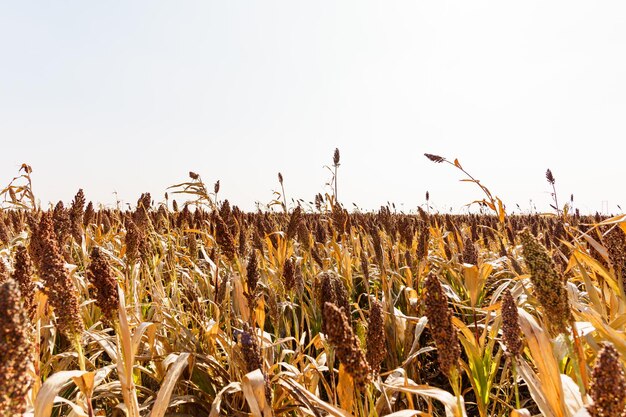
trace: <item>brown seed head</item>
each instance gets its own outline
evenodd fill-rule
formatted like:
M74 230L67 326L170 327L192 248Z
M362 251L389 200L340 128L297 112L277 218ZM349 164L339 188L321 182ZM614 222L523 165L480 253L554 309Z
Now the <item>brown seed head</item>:
M249 255L246 270L247 274L246 275L246 281L249 293L253 295L256 291L260 275L258 269L258 263L256 253L257 252L253 250Z
M148 229L150 225L149 213L151 206L151 193L142 193L140 197L137 202L137 205L132 217L134 222L137 226L144 234Z
M63 248L66 241L70 235L72 228L72 224L70 218L70 212L64 208L63 202L59 201L56 205L53 212L53 217L54 231L60 248Z
M0 243L8 244L10 240L9 233L9 229L5 223L5 222L0 219Z
M87 205L83 218L83 225L86 227L90 225L95 219L96 215L93 205L94 204L90 201Z
M507 289L504 294L502 301L502 308L501 312L503 324L502 323L503 341L507 349L507 353L511 356L516 356L521 353L523 346L520 334L520 327L517 306L509 290Z
M464 244L462 258L463 256L463 262L467 264L477 265L478 261L478 253L474 244L469 237L465 239Z
M381 364L384 360L387 354L386 343L386 336L384 326L384 316L382 304L377 300L372 300L369 315L367 335L367 361L370 367L375 374L379 373Z
M620 359L620 356L616 349L610 343L604 343L604 347L600 351L593 370L590 391L590 395L593 401L587 408L592 417L603 417L624 416L626 400L626 381Z
M344 364L346 370L353 378L358 388L363 388L370 380L370 368L367 362L365 355L361 349L358 339L354 334L351 326L343 310L331 303L325 301L323 309L323 318L325 325L329 342L335 346L337 358Z
M544 317L552 331L557 333L567 333L569 325L574 320L569 305L567 292L562 279L558 276L554 262L544 246L531 234L528 229L524 229L520 235L523 248L523 255L531 274L531 278L535 291L537 297L544 310Z
M70 210L71 231L72 235L77 242L80 242L82 238L83 214L85 203L85 198L82 189L79 189L72 203Z
M142 234L140 230L135 223L131 219L127 219L126 224L126 232L125 236L126 254L127 263L130 265L135 263L139 257Z
M436 163L440 163L445 161L445 158L437 155L425 153L424 155L430 160Z
M119 297L117 281L107 259L103 253L99 248L94 247L90 255L91 261L86 273L87 278L94 287L96 291L96 303L101 310L105 318L109 323L113 323L116 319L119 305Z
M242 332L238 333L238 341L240 344L242 353L247 367L246 372L250 372L256 369L263 369L263 365L257 340L257 338L250 326L246 323L244 323L244 327Z
M257 341L257 337L253 329L245 322L243 326L243 331L238 332L238 341L242 354L244 360L247 374L257 369L261 370L264 376L265 384L265 395L267 400L271 405L272 397L272 392L268 375L263 371L263 362L260 353L260 349Z
M294 263L291 258L290 258L285 261L283 268L282 279L283 277L283 283L287 291L293 291L295 288L295 270Z
M289 240L293 239L296 236L298 227L302 219L302 214L300 206L297 206L291 214L289 222L286 233L286 238Z
M33 275L32 264L27 249L23 246L19 246L16 252L14 264L14 269L12 277L18 284L24 301L24 307L30 318L34 317L36 307L35 303L35 285L33 281Z
M18 285L13 279L9 279L0 285L0 409L5 416L21 416L27 409L27 394L33 382L29 372L33 358L32 342L29 335L31 330L31 326L26 311L23 307Z
M0 257L0 283L2 283L6 281L9 277L9 272L5 262L3 258Z
M340 277L329 271L320 274L318 278L319 288L317 292L320 307L323 311L324 302L329 302L339 307L344 309L346 315L349 317L351 313L350 306L346 289ZM325 323L323 320L322 325L322 332L326 333Z
M430 228L426 225L420 226L420 231L417 250L416 255L419 260L422 260L426 258L428 254L428 245L430 238Z
M294 262L295 273L294 280L295 290L296 294L303 294L304 288L304 278L302 270L301 264Z
M51 218L49 214L44 214L39 226L44 237L42 244L43 250L43 255L39 274L45 282L44 292L48 295L50 302L57 316L57 326L61 332L65 334L73 342L77 343L84 330L84 326L80 312L77 290L68 272L65 268L63 258L59 250L57 242L53 232Z
M457 332L452 323L452 316L448 308L448 303L438 278L431 273L427 278L425 284L426 295L425 299L426 309L426 314L431 332L437 348L438 361L442 371L446 376L450 376L450 373L453 368L458 368L458 363L460 356L460 346Z
M215 234L216 240L222 251L227 257L230 261L234 260L236 253L236 249L235 245L234 240L228 226L224 220L221 215L217 214L215 218Z
M626 235L619 226L615 226L602 238L603 242L608 252L609 259L614 269L616 274L620 279L625 291L626 289Z

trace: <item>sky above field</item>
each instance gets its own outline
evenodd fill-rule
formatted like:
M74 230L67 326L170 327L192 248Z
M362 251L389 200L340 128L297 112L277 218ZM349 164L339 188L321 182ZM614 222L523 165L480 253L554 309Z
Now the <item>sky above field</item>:
M422 155L427 152L455 159L505 201L508 211L550 210L551 190L544 176L549 167L554 174L560 205L574 196L574 206L585 212L626 210L624 144L626 118L626 3L619 1L488 1L379 1L83 1L24 1L0 2L0 185L6 185L24 162L33 166L34 193L45 203L61 199L68 203L78 188L84 188L87 199L113 206L117 199L134 203L142 192L149 191L160 202L168 186L187 180L189 170L199 173L209 185L220 179L222 197L248 210L271 201L279 188L277 173L283 174L287 197L312 201L316 193L328 192L333 149L341 150L338 184L339 200L348 208L376 209L390 201L406 213L424 204L427 190L433 206L442 211L465 212L465 204L483 196L475 185L459 182L464 176L452 166L433 164Z

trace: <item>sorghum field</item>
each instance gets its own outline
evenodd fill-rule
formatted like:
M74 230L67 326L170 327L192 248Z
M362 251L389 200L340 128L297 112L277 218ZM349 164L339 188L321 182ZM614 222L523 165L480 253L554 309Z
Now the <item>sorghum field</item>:
M553 214L508 215L502 202L465 171L459 162L428 154L434 169L459 169L479 192L484 214L444 215L421 209L414 215L397 213L389 206L374 212L349 212L336 201L336 192L317 196L313 205L289 206L280 194L270 210L249 213L220 198L219 183L207 186L197 174L169 189L166 203L154 205L149 194L143 194L132 210L102 208L87 202L81 189L72 201L49 207L37 207L29 165L2 191L6 206L0 213L0 405L3 415L68 416L395 416L621 416L624 412L626 385L623 370L626 347L625 325L626 239L624 217L583 216L555 203ZM548 186L554 187L555 179L548 170Z

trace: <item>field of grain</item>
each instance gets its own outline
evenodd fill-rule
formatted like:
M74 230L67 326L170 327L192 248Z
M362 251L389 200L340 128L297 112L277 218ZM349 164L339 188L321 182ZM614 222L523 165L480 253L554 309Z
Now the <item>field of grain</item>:
M149 194L142 195L132 210L110 209L87 203L81 189L70 204L39 208L30 186L31 168L24 164L19 176L2 192L6 206L0 213L0 407L2 415L69 416L395 416L621 416L624 412L626 389L623 368L626 355L626 233L625 217L582 216L557 205L551 215L507 215L503 203L476 180L486 214L446 215L421 210L413 215L398 213L390 206L370 213L350 212L336 202L336 192L318 196L311 207L289 206L280 196L271 210L247 213L219 197L219 184L206 185L197 174L170 189L168 202L154 205ZM434 155L426 155L432 162L462 166Z

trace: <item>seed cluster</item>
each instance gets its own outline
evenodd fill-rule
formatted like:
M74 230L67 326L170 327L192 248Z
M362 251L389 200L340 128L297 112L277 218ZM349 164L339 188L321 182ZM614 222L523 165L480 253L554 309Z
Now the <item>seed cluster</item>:
M573 319L568 300L568 296L563 281L556 272L556 267L553 260L550 256L545 247L532 235L527 228L521 232L520 236L523 247L523 255L531 274L531 280L533 284L536 296L544 310L544 318L552 330L556 333L567 333L570 325L573 321Z
M357 386L364 387L370 380L370 368L357 338L354 333L346 315L343 310L328 301L324 303L323 317L328 339L335 347L336 353L338 358L344 365L347 371L353 378Z
M611 344L605 343L600 351L593 370L590 391L590 395L593 401L588 410L592 417L621 417L625 415L626 395L626 380L621 362L619 353Z
M90 257L91 262L85 274L95 289L96 303L101 310L105 318L111 323L115 321L119 304L119 297L117 281L107 259L103 253L98 247L94 247L91 252Z
M39 274L43 279L45 283L45 291L57 316L57 325L60 331L66 335L71 341L77 341L81 336L84 330L84 326L80 312L77 290L71 278L67 269L65 269L63 257L60 252L53 230L50 215L44 214L39 225L43 238L42 246L43 248L43 255Z
M507 353L511 356L516 356L520 354L523 348L523 345L520 334L521 334L518 315L517 306L511 294L510 290L507 289L504 293L502 300L502 323L503 341L507 349Z
M438 278L434 274L430 274L427 278L425 284L426 295L425 298L426 314L432 336L436 343L438 360L442 371L448 377L452 369L459 366L458 361L460 357L460 346L456 328L453 326L447 300Z
M27 312L23 307L18 284L11 278L0 284L0 408L3 416L15 416L22 415L26 410L27 403L26 396L33 382L28 369L32 366L32 343L29 335L31 328Z
M384 360L387 354L386 343L386 335L384 327L384 315L382 303L377 300L372 300L369 315L367 334L367 362L372 370L376 375L380 370L381 364Z

